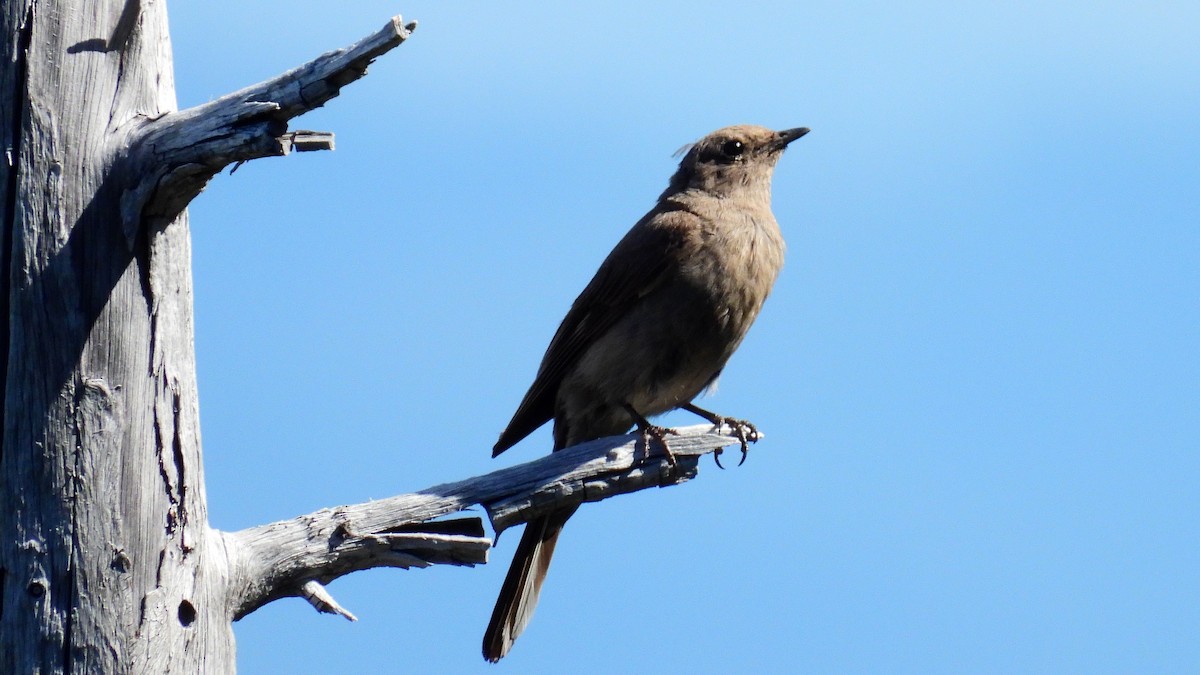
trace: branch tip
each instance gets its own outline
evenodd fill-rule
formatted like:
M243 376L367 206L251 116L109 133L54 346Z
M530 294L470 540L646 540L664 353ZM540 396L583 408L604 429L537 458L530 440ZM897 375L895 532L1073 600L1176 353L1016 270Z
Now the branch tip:
M322 584L315 580L308 580L301 588L301 596L311 604L318 612L339 615L352 622L357 622L357 617L339 604Z
M401 39L407 39L418 26L416 19L405 24L402 15L394 15L384 29L385 32L390 31L392 34Z

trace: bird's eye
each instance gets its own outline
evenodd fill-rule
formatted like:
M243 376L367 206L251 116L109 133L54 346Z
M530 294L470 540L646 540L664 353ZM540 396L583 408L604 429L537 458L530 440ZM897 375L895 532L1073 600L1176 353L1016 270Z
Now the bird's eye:
M721 149L722 154L731 159L735 159L741 156L745 150L745 146L741 141L733 140L729 140L722 144Z

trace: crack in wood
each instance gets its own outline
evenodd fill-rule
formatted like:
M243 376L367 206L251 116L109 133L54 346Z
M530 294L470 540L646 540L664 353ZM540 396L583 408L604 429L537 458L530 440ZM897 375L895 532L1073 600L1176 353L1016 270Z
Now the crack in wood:
M165 526L168 536L173 535L182 524L179 513L180 501L176 494L177 490L168 468L166 442L163 426L166 421L159 415L159 405L155 404L153 408L153 425L155 441L155 450L159 474L162 481L163 490L168 501L168 507L165 517ZM172 430L172 455L176 454L175 446L178 438L177 430ZM161 385L164 390L168 389L167 376L164 372L160 378ZM178 425L178 413L173 411L172 418L172 424ZM162 561L160 557L160 574ZM177 409L177 403L173 406Z
M181 397L179 391L172 386L173 435L172 440L173 461L176 469L176 484L177 498L175 502L179 517L181 550L185 555L191 550L186 541L186 527L188 519L186 500L187 481L185 479L185 462L183 450L180 409Z

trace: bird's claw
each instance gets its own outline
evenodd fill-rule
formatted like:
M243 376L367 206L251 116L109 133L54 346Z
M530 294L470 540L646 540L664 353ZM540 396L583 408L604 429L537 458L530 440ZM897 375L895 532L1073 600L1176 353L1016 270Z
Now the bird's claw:
M759 432L754 424L746 420L736 419L722 416L717 424L718 426L727 425L740 442L741 457L737 466L744 464L748 455L748 443L759 441ZM719 457L723 452L723 448L714 452L714 460L718 467L724 471L725 467L721 464Z

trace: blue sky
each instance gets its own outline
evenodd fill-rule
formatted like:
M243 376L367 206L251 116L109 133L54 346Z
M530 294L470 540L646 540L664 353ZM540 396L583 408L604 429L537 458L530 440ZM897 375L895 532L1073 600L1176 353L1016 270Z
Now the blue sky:
M673 151L713 129L738 122L814 129L784 156L774 180L775 210L789 244L788 261L768 305L705 407L754 420L767 435L742 468L721 472L706 462L693 483L604 502L578 513L563 538L534 623L499 667L481 661L478 642L517 538L504 539L485 568L362 572L330 587L359 623L318 615L300 599L276 602L236 624L242 672L562 672L819 672L1180 672L1200 669L1200 124L1200 5L1193 2L983 3L534 3L212 2L170 5L180 106L191 106L266 78L375 31L394 13L421 21L417 34L326 106L293 124L337 133L337 151L257 161L217 177L192 206L200 399L212 524L231 530L483 473L549 451L546 429L494 461L489 449L524 392L556 324L612 245L652 203L674 168Z

